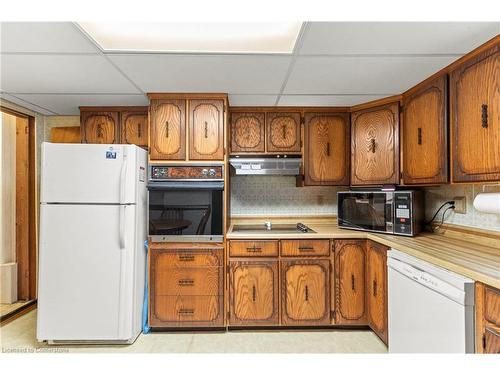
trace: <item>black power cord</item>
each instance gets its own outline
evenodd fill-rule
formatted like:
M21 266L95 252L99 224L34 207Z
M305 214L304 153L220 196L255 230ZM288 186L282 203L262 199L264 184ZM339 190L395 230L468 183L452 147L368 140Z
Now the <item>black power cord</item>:
M430 225L435 219L438 214L444 206L448 205L452 205L454 209L454 205L455 201L453 200L449 201L448 201L442 204L435 213L431 220L424 223L427 225ZM449 209L451 207L448 207L445 211Z
M441 218L441 222L435 227L437 228L441 227L444 222L445 215L447 211L451 209L455 209L455 207L456 206L452 205L448 207L443 211L443 213Z

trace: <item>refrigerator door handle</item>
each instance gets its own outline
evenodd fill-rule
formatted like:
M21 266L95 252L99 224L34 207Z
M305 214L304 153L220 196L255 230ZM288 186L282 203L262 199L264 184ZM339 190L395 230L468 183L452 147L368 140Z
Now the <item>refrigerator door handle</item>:
M123 205L125 202L126 177L127 171L127 147L123 147L123 158L120 176L120 180L119 185L120 183L120 188L119 203Z
M125 247L125 215L126 205L120 205L119 208L119 243L120 249L124 249Z

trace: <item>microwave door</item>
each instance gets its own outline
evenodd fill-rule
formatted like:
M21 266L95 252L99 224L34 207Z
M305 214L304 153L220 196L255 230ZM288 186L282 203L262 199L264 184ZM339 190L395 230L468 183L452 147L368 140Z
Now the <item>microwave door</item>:
M386 197L386 193L366 193L361 195L356 193L353 193L343 199L342 205L343 223L353 228L377 231L382 232L387 232L387 226Z

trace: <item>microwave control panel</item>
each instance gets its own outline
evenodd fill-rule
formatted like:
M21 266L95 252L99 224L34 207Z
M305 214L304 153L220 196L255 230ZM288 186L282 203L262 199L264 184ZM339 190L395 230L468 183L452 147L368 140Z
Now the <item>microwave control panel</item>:
M398 192L394 194L394 233L401 234L412 235L412 220L411 193L406 193Z

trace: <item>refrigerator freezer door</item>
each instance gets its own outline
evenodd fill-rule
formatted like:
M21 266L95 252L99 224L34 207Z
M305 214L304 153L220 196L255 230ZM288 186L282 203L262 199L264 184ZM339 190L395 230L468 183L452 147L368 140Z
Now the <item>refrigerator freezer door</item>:
M40 203L98 203L111 204L136 203L137 180L141 178L140 168L137 162L137 156L138 148L133 145L68 144L62 144L42 143L42 163L41 192Z
M129 340L139 333L140 326L135 327L133 311L137 292L134 287L134 258L138 250L135 235L136 206L100 205L49 205L41 204L41 227L39 257L38 315L37 340Z

